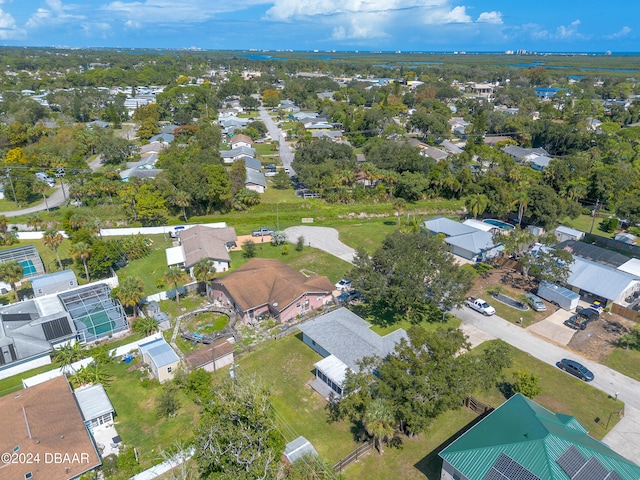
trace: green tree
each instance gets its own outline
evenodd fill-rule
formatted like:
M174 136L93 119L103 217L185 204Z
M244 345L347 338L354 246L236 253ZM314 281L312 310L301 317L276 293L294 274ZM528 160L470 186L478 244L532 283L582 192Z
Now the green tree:
M297 238L296 245L296 251L301 252L303 251L305 240L304 236L300 236Z
M465 199L465 205L469 213L475 218L476 218L484 213L489 205L489 200L487 196L483 194L478 193L470 196Z
M243 255L246 258L253 258L257 255L256 248L256 244L250 239L248 239L244 241L242 245Z
M112 293L120 302L125 307L132 307L134 320L137 318L137 312L136 307L144 295L144 283L138 276L127 276L121 280L117 288L112 291Z
M256 379L243 379L237 382L228 378L213 390L214 400L205 408L195 432L195 458L203 478L225 478L241 480L268 479L276 478L280 457L284 449L284 439L274 425L275 414L269 401L269 390Z
M186 208L190 207L193 200L191 196L188 192L181 190L176 189L173 193L170 198L170 203L180 208L181 208L183 216L185 222L188 222L188 220L186 212Z
M7 261L0 264L0 281L9 284L14 293L15 301L18 302L19 300L16 285L24 276L24 272L22 266L16 261Z
M429 301L447 309L463 304L471 284L471 275L457 266L443 241L439 237L397 231L387 236L380 248L370 255L365 250L358 250L353 263L354 267L349 274L355 288L358 288L369 301L384 308L392 308L396 313L405 314Z
M32 187L33 192L42 195L43 200L48 213L49 211L48 201L46 195L47 190L50 188L47 182L42 180L38 179L33 182Z
M180 304L180 296L179 291L178 284L185 280L187 275L185 271L179 267L175 266L171 266L165 273L163 280L169 284L172 285L176 295L176 303Z
M36 231L38 231L43 222L42 218L37 214L32 214L27 217L27 225L32 228Z
M537 280L565 284L571 272L571 266L574 261L573 256L570 252L560 249L539 249L536 253L529 252L520 259L520 263L523 267L523 275L533 275Z
M216 269L214 265L212 260L208 258L202 258L195 263L193 267L193 274L195 278L198 282L204 283L206 292L207 299L209 296L209 281L213 279L216 273Z
M395 418L392 409L388 402L381 398L376 398L370 402L366 409L364 416L364 426L367 432L373 437L375 446L379 453L383 454L382 444L392 437L395 432Z
M53 359L57 365L60 365L62 372L68 373L70 365L86 356L87 352L83 345L78 342L71 343L67 343L53 350L52 355Z
M284 170L280 170L272 179L274 188L281 190L285 190L293 187L289 176Z
M45 231L42 239L44 245L51 250L55 252L59 267L62 271L63 267L59 254L59 248L62 243L64 239L63 235L55 229L50 229Z
M158 331L158 322L152 317L148 316L140 318L134 322L132 328L134 332L140 333L144 336L150 335L156 331Z
M94 251L91 245L85 242L77 242L72 245L71 250L71 254L73 258L78 259L83 263L87 282L91 281L90 280L89 269L88 270L87 260L90 258Z
M513 393L519 393L529 398L533 398L540 394L542 390L538 382L538 375L522 370L518 370L513 373L515 381L512 387Z
M156 416L159 418L168 418L174 415L180 407L180 403L177 395L176 386L173 384L169 383L165 385L156 400Z

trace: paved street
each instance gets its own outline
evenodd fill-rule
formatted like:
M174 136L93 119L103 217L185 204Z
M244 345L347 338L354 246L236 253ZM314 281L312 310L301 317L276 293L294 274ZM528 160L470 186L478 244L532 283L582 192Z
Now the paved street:
M613 430L607 435L603 441L616 451L630 459L636 462L640 457L640 382L623 375L605 366L581 357L577 354L552 343L548 342L509 322L496 315L487 317L465 307L451 312L463 321L463 325L473 327L465 330L475 344L472 337L476 329L484 335L501 339L513 346L550 365L555 365L561 358L571 358L577 360L591 370L596 378L590 384L612 396L617 393L619 399L625 402L625 416Z
M267 128L272 139L279 142L279 153L281 161L284 167L289 169L291 175L294 175L295 173L291 166L294 156L285 138L268 112L263 106L259 106L259 112L260 118Z

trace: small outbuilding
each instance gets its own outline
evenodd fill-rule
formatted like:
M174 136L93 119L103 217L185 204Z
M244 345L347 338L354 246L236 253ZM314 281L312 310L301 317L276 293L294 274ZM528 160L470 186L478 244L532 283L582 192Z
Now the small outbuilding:
M301 435L286 445L283 455L283 460L293 464L297 460L305 456L310 456L317 457L318 453L309 440L302 436Z
M78 287L78 282L75 273L71 270L64 270L52 273L33 278L31 280L34 296L39 297L50 294L56 294Z
M204 346L184 356L185 361L192 369L202 368L210 373L233 363L234 359L234 347L227 339L221 338L217 338L213 344Z
M558 242L563 242L567 240L573 240L578 241L583 239L585 235L585 232L561 225L555 229L554 234L558 240Z
M73 392L86 424L96 427L101 425L112 423L115 412L114 408L110 401L102 384L93 385L77 389Z
M156 379L161 383L171 380L180 361L179 357L167 342L162 337L147 343L139 345L140 354L144 362L148 365Z

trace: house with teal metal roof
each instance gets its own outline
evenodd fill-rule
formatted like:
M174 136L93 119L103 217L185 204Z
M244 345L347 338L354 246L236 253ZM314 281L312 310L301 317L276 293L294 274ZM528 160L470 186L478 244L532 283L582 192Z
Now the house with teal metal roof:
M590 436L585 428L572 416L554 413L517 393L439 453L443 461L441 480L640 480L640 467L612 450L606 445Z

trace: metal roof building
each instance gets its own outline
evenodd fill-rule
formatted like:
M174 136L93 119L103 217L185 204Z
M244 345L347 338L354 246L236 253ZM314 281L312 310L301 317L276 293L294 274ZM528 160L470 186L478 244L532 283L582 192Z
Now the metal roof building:
M567 280L567 284L574 288L595 296L600 297L610 303L626 304L625 299L636 291L640 290L640 278L629 273L576 256L574 256L574 262L570 267L570 274Z
M168 380L172 379L174 371L180 361L180 359L167 342L162 337L147 343L139 345L139 349L143 358L144 362L148 364L154 375L161 383Z
M588 431L572 416L554 413L517 393L439 453L443 461L441 480L522 480L637 480L640 476L640 467L615 452L603 443L589 436Z
M32 288L36 297L63 292L69 290L78 286L76 275L72 270L64 270L36 277L31 279Z
M77 389L73 392L80 409L85 422L95 427L107 423L112 422L115 410L108 397L104 388L100 383L83 388Z

